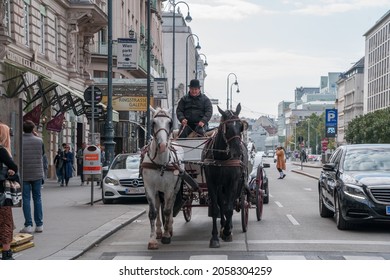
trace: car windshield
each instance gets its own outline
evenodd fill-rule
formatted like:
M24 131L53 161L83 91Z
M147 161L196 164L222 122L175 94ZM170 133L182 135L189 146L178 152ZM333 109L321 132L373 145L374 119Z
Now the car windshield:
M138 155L121 155L117 157L113 163L111 169L137 169L139 168L140 160L140 156Z
M344 164L344 171L363 171L386 170L390 170L390 148L374 148L372 149L360 149L348 150L345 157Z

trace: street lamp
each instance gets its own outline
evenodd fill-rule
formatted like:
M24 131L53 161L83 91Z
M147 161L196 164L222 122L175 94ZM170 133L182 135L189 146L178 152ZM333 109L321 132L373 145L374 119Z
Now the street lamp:
M195 79L198 79L198 57L203 56L204 56L205 60L204 64L203 64L205 67L208 66L207 59L207 57L202 53L197 56L196 57L196 65L195 74L196 72L195 77Z
M234 73L229 73L227 77L227 110L229 110L229 79L231 75L234 75L235 76L235 80L234 84L237 85L238 85L237 78L236 74Z
M232 89L233 85L236 85L237 88L236 93L239 93L240 92L238 83L236 82L235 82L231 84L230 89L230 110L232 110Z
M192 21L192 17L190 16L189 7L187 3L183 1L178 1L180 2L175 3L175 0L169 0L169 2L173 7L173 13L172 34L172 38L173 36L172 43L172 120L175 120L175 109L174 111L175 103L175 21L176 15L175 17L176 10L176 6L179 4L184 4L187 6L188 10L187 17L186 15L185 20L186 22L190 22ZM174 121L173 124L173 128L176 128L176 121Z
M195 36L197 39L197 44L195 48L196 50L200 50L201 48L201 46L199 44L199 37L195 34L189 34L186 39L186 69L185 67L186 71L186 85L185 85L187 88L188 84L188 40L190 37ZM195 58L197 57L195 51Z

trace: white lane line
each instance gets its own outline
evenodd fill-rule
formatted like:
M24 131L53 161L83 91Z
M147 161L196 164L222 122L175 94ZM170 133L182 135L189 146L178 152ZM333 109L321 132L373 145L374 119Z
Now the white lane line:
M343 257L347 260L386 260L382 257L372 256L367 256L361 255L357 256L343 255Z
M291 215L289 214L286 215L287 217L293 225L299 225L298 221Z
M306 257L303 255L267 255L267 259L270 260L306 260Z
M308 191L312 191L312 188L304 188L304 190Z
M388 241L373 241L353 240L248 240L248 244L321 244L342 245L355 245L386 246L390 246L390 242Z
M188 259L193 260L228 260L228 256L226 255L193 255Z
M283 206L280 202L276 201L275 200L275 204L279 207L282 208Z
M140 255L134 256L118 255L114 257L113 260L151 260L152 258L152 256L144 256Z

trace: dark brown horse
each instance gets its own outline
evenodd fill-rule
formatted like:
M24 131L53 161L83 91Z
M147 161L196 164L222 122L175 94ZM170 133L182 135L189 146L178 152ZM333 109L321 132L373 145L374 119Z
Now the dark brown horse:
M206 144L202 152L202 159L211 207L211 213L213 224L212 231L212 235L209 246L211 248L220 248L217 225L217 218L220 217L221 221L221 238L225 241L232 241L232 230L233 226L232 221L233 211L235 208L236 202L247 183L248 175L248 157L247 148L242 139L242 133L245 127L239 117L241 106L239 103L235 112L231 110L224 111L217 107L222 116L217 133Z

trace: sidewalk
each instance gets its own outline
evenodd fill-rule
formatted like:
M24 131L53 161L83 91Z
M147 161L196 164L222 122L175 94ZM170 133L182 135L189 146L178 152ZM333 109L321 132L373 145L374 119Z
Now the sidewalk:
M80 186L80 180L78 176L70 180L68 187L60 187L55 180L47 179L42 190L44 230L42 233L33 233L34 237L33 241L35 246L31 248L15 253L14 256L16 260L68 260L75 259L97 243L121 228L130 223L146 212L147 207L147 203L123 204L103 205L101 201L101 188L95 184L92 197L91 184ZM23 226L24 220L22 208L13 208L14 221L16 228L14 233L18 233Z

